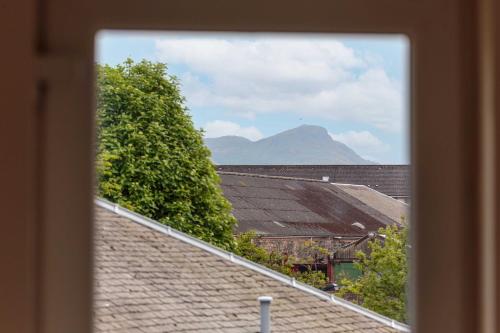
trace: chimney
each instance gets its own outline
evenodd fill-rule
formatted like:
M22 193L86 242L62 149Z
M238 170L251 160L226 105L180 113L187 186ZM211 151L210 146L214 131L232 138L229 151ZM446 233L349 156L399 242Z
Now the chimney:
M329 181L329 176L323 176L322 179L322 181L327 182Z
M260 303L260 333L270 333L271 331L271 327L270 306L272 301L272 297L268 296L262 296L257 299Z

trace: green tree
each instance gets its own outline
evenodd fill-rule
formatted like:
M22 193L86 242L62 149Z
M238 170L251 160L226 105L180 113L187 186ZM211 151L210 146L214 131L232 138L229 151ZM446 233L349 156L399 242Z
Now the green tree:
M256 245L253 241L257 236L255 231L249 231L240 234L236 236L236 246L235 253L251 261L261 264L267 264L270 259L270 255L265 249L260 247Z
M318 288L324 288L328 282L326 274L321 271L314 269L314 261L313 254L321 253L325 253L326 249L320 247L310 242L306 242L303 246L304 252L311 255L299 260L292 256L285 255L276 251L267 252L269 251L256 245L253 241L257 236L253 230L236 236L236 244L235 253L247 259L294 278L297 280ZM299 263L308 264L306 271L302 272L294 270L294 265Z
M385 237L383 242L377 238L369 243L370 254L366 254L362 252L357 252L357 257L359 261L354 265L363 273L357 280L353 281L346 279L341 280L342 289L339 291L339 295L357 303L376 312L402 322L407 322L406 299L406 292L408 272L408 266L407 251L409 247L408 238L408 227L400 228L396 226L389 226L379 230L379 233Z
M98 82L97 90L98 152L97 157L98 189L99 195L139 213L226 249L233 249L234 243L232 229L236 222L230 212L231 206L223 196L219 186L219 178L210 159L210 153L203 143L202 133L194 128L180 92L179 83L175 77L167 74L166 64L143 61L136 63L129 59L122 64L115 67L97 65Z

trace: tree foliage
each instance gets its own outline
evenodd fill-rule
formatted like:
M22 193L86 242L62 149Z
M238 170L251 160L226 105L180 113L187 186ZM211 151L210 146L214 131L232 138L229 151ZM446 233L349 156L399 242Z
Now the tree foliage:
M379 230L379 233L385 237L384 241L376 239L369 243L370 254L368 255L362 252L357 253L358 262L354 265L363 273L357 280L353 281L344 278L341 282L342 286L339 295L357 303L376 312L402 322L407 322L406 299L406 292L408 272L408 268L407 251L409 247L408 238L408 227L400 228L396 226L390 226Z
M98 175L98 191L101 196L151 218L224 248L232 249L234 245L232 229L236 222L230 212L231 206L223 196L219 186L219 179L210 160L210 152L204 145L201 132L195 129L185 106L176 77L167 74L166 64L143 61L136 63L129 59L122 64L115 67L98 65L97 105L98 139L97 171Z
M315 259L314 255L318 253L325 253L327 250L318 246L312 242L305 242L303 251L311 255L299 260L292 256L285 255L276 251L269 251L256 245L253 241L257 235L252 231L240 234L236 238L236 254L237 254L247 259L294 278L297 280L318 288L322 288L326 286L328 281L326 274L321 271L315 269L314 265ZM302 264L307 263L306 270L302 272L294 268L295 264Z

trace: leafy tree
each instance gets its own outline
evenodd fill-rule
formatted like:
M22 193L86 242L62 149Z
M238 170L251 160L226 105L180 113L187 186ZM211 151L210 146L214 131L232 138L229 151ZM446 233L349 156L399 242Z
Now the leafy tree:
M298 272L295 277L297 280L315 287L319 289L321 289L327 286L328 282L328 280L327 275L323 272L319 270L314 270L310 265L305 272Z
M339 295L357 303L376 312L402 322L407 322L406 299L406 291L408 271L407 251L408 247L408 227L400 228L396 226L390 226L378 230L380 234L386 236L383 242L378 239L373 240L369 244L370 253L368 255L362 252L357 252L358 263L357 261L356 266L363 274L356 280L343 279L340 284L344 286L339 290Z
M257 236L253 230L236 236L236 253L245 258L286 275L293 277L297 280L313 286L317 288L322 288L326 286L327 282L327 275L321 271L315 270L312 265L315 261L312 255L320 253L325 253L326 249L320 247L311 242L307 242L303 245L305 253L310 253L311 255L301 259L300 262L308 264L306 271L302 272L294 269L294 264L298 264L299 260L292 256L285 255L276 251L267 252L269 251L256 245L253 241Z
M262 264L263 263L267 263L270 259L270 255L265 249L258 246L252 241L256 236L255 231L247 231L249 232L242 233L236 236L236 248L235 253L251 261Z
M97 170L99 183L98 191L101 196L151 218L224 248L232 249L234 245L232 229L236 222L230 212L231 206L223 196L219 186L219 179L210 160L210 153L203 143L202 133L194 128L180 92L179 83L175 77L167 74L166 64L143 61L136 63L129 59L122 64L115 67L98 65L97 105L98 139Z

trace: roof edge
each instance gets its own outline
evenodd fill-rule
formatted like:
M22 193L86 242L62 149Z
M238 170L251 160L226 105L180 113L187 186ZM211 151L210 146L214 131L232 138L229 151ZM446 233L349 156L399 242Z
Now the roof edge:
M191 245L239 265L267 276L307 293L334 304L337 304L398 330L404 332L411 332L409 326L389 318L350 302L298 281L295 279L262 266L228 251L223 250L210 244L179 231L169 226L164 225L156 221L136 213L102 198L95 198L95 205L113 212L118 215L129 219L137 223Z
M249 177L261 178L278 179L287 180L304 181L311 182L328 183L328 181L320 180L319 179L305 178L295 177L283 176L267 175L257 174L238 172L224 171L220 171L216 170L217 174L222 175L246 176Z

